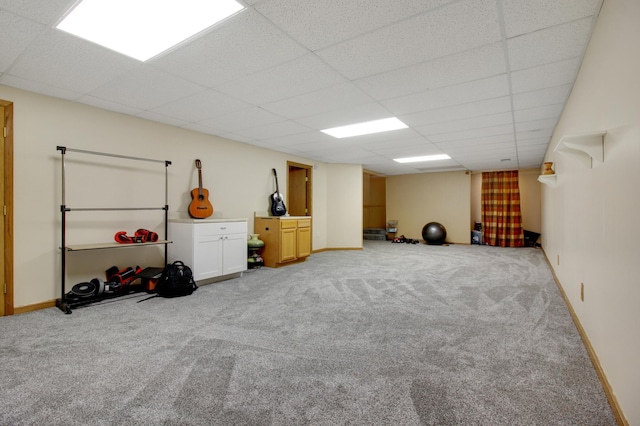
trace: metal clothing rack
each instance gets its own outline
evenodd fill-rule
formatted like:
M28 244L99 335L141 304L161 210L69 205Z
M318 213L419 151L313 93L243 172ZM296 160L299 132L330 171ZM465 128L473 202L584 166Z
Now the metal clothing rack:
M56 306L67 314L71 314L71 308L91 303L113 297L119 297L121 294L98 297L88 297L78 301L69 301L66 293L66 258L67 252L77 251L119 248L141 247L153 245L164 245L164 263L167 264L167 244L171 243L168 239L168 167L172 161L129 156L69 148L62 146L55 147L61 154L61 203L60 208L61 216L61 296L56 302ZM65 157L68 152L126 159L137 161L142 161L165 164L165 206L155 207L88 208L70 208L66 204ZM81 211L141 211L164 210L164 239L153 242L137 243L133 244L107 243L67 245L66 240L66 227L67 213Z

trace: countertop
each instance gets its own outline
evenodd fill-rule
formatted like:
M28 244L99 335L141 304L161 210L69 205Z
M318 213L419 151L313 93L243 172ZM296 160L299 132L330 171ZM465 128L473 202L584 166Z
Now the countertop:
M204 219L184 218L173 218L168 220L168 222L181 223L214 223L235 222L246 222L249 220L246 218L208 218Z

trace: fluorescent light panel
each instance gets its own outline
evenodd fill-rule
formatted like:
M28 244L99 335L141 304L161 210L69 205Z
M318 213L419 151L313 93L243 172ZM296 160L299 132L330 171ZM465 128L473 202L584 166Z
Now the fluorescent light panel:
M147 60L175 46L239 11L245 7L234 0L179 0L175 1L161 0L82 0L63 18L56 28L142 61Z
M401 163L423 162L450 159L451 157L446 154L439 154L437 155L421 156L413 157L409 157L394 159L394 161Z
M322 130L322 132L337 138L343 138L362 135L377 133L400 129L407 128L408 126L395 117L389 118L354 124Z

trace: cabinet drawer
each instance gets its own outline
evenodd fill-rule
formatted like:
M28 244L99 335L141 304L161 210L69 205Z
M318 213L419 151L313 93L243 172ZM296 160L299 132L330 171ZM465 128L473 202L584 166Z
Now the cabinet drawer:
M194 228L195 235L202 237L202 236L221 235L236 233L247 233L247 222L225 222L223 223L204 223L196 224Z
M280 223L280 227L281 229L285 229L296 228L297 226L297 221L295 220L281 220Z
M311 226L311 220L309 219L305 219L301 220L298 220L297 223L298 228L306 228Z

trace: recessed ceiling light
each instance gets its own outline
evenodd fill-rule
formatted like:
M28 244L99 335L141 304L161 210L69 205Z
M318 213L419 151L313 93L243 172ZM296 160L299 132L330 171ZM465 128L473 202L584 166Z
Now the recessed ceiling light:
M362 135L377 133L400 129L407 128L408 126L395 117L389 118L354 124L327 129L321 131L337 138L343 138Z
M422 162L440 160L446 160L452 158L446 154L437 154L439 155L420 156L414 157L410 157L394 159L394 161L401 163Z
M82 0L76 4L58 24L56 28L142 61L145 61L175 46L239 11L245 8L235 0L188 0L168 1L146 0Z

